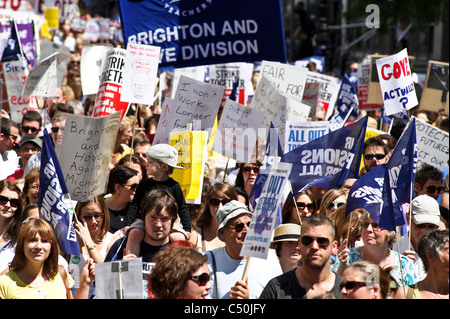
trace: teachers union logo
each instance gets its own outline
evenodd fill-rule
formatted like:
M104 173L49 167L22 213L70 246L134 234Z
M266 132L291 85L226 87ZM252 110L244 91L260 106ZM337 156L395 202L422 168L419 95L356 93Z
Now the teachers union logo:
M195 14L203 13L208 7L212 5L213 0L184 0L186 1L180 0L161 0L164 6L168 13L173 14L177 16L183 16L187 17L197 15Z

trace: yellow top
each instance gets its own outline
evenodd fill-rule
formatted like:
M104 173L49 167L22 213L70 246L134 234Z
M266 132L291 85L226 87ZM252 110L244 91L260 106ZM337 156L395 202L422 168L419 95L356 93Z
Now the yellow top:
M0 277L0 299L65 299L67 298L65 286L62 278L59 273L52 279L45 281L45 283L40 286L30 286L23 283L14 271L10 271Z

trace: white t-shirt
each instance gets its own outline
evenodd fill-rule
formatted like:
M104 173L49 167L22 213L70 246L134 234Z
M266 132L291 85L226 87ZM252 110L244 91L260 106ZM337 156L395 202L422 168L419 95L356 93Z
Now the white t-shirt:
M236 260L231 258L226 252L225 246L204 253L208 256L208 266L210 273L210 281L213 287L209 292L208 298L217 299L216 290L216 285L212 263L211 253L214 253L217 268L216 271L218 286L218 291L219 299L229 299L230 295L230 289L234 286L237 281L241 280L247 260L248 259ZM282 274L282 270L274 249L270 249L267 260L259 258L252 257L248 271L248 282L250 294L250 299L258 299L266 284L273 278Z

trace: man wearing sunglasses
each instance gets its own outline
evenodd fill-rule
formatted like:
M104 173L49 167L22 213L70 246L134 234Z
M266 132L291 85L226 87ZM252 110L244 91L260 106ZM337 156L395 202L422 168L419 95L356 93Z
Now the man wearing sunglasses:
M19 129L19 125L10 119L5 118L1 118L0 145L0 180L4 180L10 175L14 173L18 168L18 163L19 163L17 154L14 150L15 146L20 142Z
M24 137L28 135L38 136L41 130L42 122L42 118L38 111L33 110L29 110L31 111L26 112L23 116L21 124L21 133L22 137Z
M366 173L378 165L386 163L388 159L386 155L388 154L388 149L385 143L380 138L376 137L372 137L365 141L364 145L363 154L363 158L364 166Z
M241 280L247 261L245 257L240 256L241 251L253 214L246 206L245 204L236 200L232 200L218 209L216 216L219 226L217 231L217 235L219 239L225 242L225 246L204 253L208 256L208 266L210 273L212 288L209 293L209 298L218 299L242 299L246 298L257 299L264 287L270 279L281 274L282 270L274 250L270 250L267 259L253 258L250 263L248 271L248 276L246 280Z
M313 214L304 220L301 229L301 236L299 240L301 259L301 266L272 279L266 286L261 294L260 299L309 299L329 293L333 294L336 298L341 299L339 284L342 278L330 270L330 256L332 251L337 245L335 238L335 229L330 219L322 214Z

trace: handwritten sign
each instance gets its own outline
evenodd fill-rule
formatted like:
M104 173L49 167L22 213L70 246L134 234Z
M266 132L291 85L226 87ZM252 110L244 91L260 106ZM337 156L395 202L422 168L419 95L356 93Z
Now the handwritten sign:
M285 152L288 152L309 142L315 139L323 136L329 132L329 121L312 121L306 122L286 121L285 148Z
M377 69L386 113L387 116L411 109L416 106L418 102L412 77L411 67L407 53L407 49L406 48L396 54L376 60Z
M155 94L155 90L160 52L160 47L129 43L128 42L124 68L122 88L121 101L126 101L132 103L137 103L151 105Z
M319 94L317 100L317 107L322 107L326 112L326 120L333 114L334 107L339 91L339 79L328 75L322 74L315 72L308 71L306 83L314 82L319 83Z
M264 112L265 116L262 125L267 131L270 127L271 120L278 132L281 141L285 141L285 129L286 121L290 120L293 121L306 121L309 113L310 107L303 104L299 101L289 98L278 91L264 75L261 75L261 79L256 88L250 107Z
M107 181L108 168L114 146L119 124L119 120L121 116L120 112L115 113L105 117L97 118L68 114L65 127L59 158L66 183L72 199L79 201L86 201L105 192Z
M83 95L90 95L97 94L101 81L101 77L103 68L106 61L107 53L112 49L112 45L99 45L101 44L95 45L90 44L83 46L81 57L81 62L80 66L81 76L82 89Z
M125 62L126 50L118 48L114 48L108 52L108 53L101 77L100 86L96 98L92 116L95 117L99 117L109 115L122 110L122 115L120 122L126 114L130 103L121 101L121 96L124 64Z
M416 135L418 151L418 160L417 167L419 169L423 162L434 166L442 170L446 164L449 158L449 133L416 118L415 120L416 124Z
M358 79L358 102L360 110L366 110L381 109L382 107L381 92L378 81L376 82L371 81L371 72L377 73L376 68L372 68L373 66L372 60L372 56L369 55L364 57L362 61L358 65L358 69L357 73ZM378 100L378 95L380 96Z
M248 256L266 259L268 254L273 231L277 222L277 214L281 206L282 195L289 177L292 166L292 163L275 163L271 168L270 173L266 181L262 192L257 202L252 220L241 250L240 256Z
M207 156L207 139L208 133L205 131L187 131L183 132L175 132L170 134L170 143L178 152L178 158L177 165L187 169L175 169L171 177L179 183L182 189L186 202L193 204L200 204L203 186L203 181L204 167Z
M287 64L283 64L278 62L262 61L261 70L260 72L266 77L279 92L290 98L301 102L304 93L306 80L307 79L308 69Z
M261 111L244 106L227 98L214 139L213 150L223 155L241 162L249 163L256 145L258 130L261 126L265 114Z
M11 119L17 123L21 123L24 114L29 110L38 110L35 98L32 96L23 96L22 93L26 79L29 74L26 60L21 60L17 61L12 61L3 63L4 74L10 109Z

